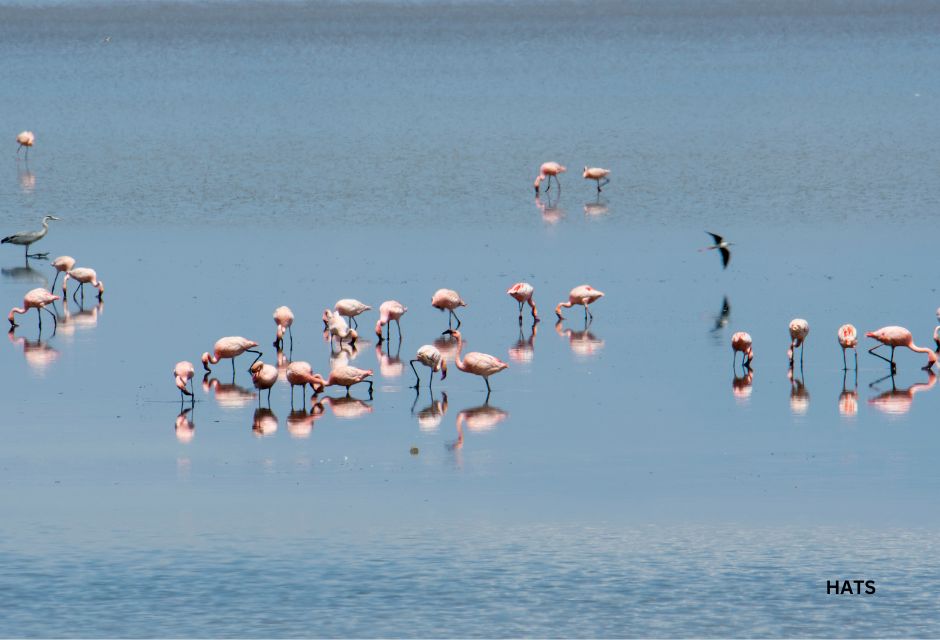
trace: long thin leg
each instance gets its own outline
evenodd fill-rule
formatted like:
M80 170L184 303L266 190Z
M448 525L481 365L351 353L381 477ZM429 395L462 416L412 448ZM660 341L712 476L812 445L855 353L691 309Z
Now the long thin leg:
M50 310L44 307L41 308L44 310L52 316L54 324L54 334L57 329L57 318L55 314Z
M843 347L843 363L844 361L843 371L846 371L847 369L847 364L845 352L845 350Z
M235 376L235 368L234 357L229 360L231 360L232 368L232 374L233 380L234 382Z
M879 353L874 352L883 346L883 343L869 349L869 353L889 363L893 364L893 357L891 359L887 358ZM891 355L893 356L893 351Z
M518 302L519 308L519 315L518 317L520 325L522 324L522 320L524 303L521 301Z
M42 319L40 307L36 307L38 320L39 322L39 330L41 335L42 327L41 317Z
M373 395L373 384L372 380L368 380L369 386L369 394L370 400L372 399Z
M451 312L454 318L457 320L457 324L456 329L459 329L460 325L461 327L461 322L459 318L456 313L452 310Z
M250 349L246 349L246 352L255 353L256 355L255 359L252 361L252 365L258 361L262 356L262 352L256 350ZM234 363L234 358L233 361Z
M545 190L546 194L550 189L551 185L551 180L552 176L550 175L547 176L547 182L546 180L547 185Z
M54 293L57 280L60 274L60 273L57 269L52 286L49 290Z
M268 404L268 408L270 408L271 387L268 388L267 398Z
M857 362L858 358L857 353L857 349L853 348L853 350L855 354L855 364L856 378L857 376L858 367Z
M488 379L488 377L484 377L484 378L486 385L488 394L488 396L491 390L490 385Z
M401 344L402 338L402 334L400 324L400 320L396 318L396 324L398 329L399 335L399 345ZM389 324L389 338L390 336L390 322Z
M410 360L410 365L414 372L416 377L416 384L410 388L420 389L420 377L414 365L415 359ZM432 373L432 380L433 378L433 371Z

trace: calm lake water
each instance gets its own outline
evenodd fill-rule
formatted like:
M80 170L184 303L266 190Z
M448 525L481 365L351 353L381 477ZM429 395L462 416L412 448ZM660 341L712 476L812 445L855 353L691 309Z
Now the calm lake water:
M0 234L36 227L45 213L62 217L34 250L73 255L105 281L104 303L58 304L59 330L26 315L1 352L4 395L0 463L0 636L939 636L938 392L920 354L899 351L897 376L862 349L858 372L844 372L835 329L849 321L863 331L901 323L926 347L937 323L938 91L940 8L926 3L822 2L274 3L137 4L76 2L0 3L0 52L5 60L0 117L9 144L0 182ZM375 398L356 388L315 408L280 382L260 412L243 357L196 381L197 403L183 414L170 371L177 360L197 360L222 335L257 339L266 362L275 363L273 309L285 303L295 311L292 355L326 373L332 361L319 316L340 297L406 303L402 342L377 346L367 311L351 364L375 370ZM483 381L458 371L415 394L409 358L448 326L429 298L440 287L456 288L470 305L459 313L467 346L508 360L487 402ZM11 307L32 287L52 285L52 268L4 245L0 298ZM583 281L605 291L589 327L576 308L556 327L552 307ZM507 287L520 279L533 283L544 322L519 326ZM811 322L802 369L787 375L787 323L796 316ZM753 377L732 368L729 335L739 329L755 337ZM534 199L531 182L546 159L567 164L561 190ZM875 579L874 596L827 596L827 579ZM600 197L579 174L583 164L611 167L613 180ZM735 241L730 267L722 270L704 229ZM37 133L28 163L15 159L14 135L27 127Z

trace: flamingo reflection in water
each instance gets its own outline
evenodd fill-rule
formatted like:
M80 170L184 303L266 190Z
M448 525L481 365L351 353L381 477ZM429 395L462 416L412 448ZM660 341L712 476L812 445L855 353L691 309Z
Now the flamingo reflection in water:
M554 225L561 221L565 217L566 213L559 205L560 197L556 197L553 201L551 197L546 197L544 201L538 196L535 196L535 204L541 214L543 221L547 224Z
M191 442L195 434L195 426L189 415L192 410L192 406L182 410L175 420L175 435L177 440L181 443L187 443Z
M415 407L420 396L420 391L416 390L415 400L411 409L412 415L416 417L419 428L422 432L436 432L443 418L446 414L448 406L448 400L447 393L442 391L440 400L436 399L432 390L430 394L430 403L426 407L415 413Z
M256 394L251 390L240 386L234 383L222 383L216 378L210 378L210 374L206 374L203 380L203 391L207 395L212 391L214 393L216 401L222 409L240 409L249 405L255 398Z
M937 377L932 370L927 370L928 376L927 382L914 384L904 389L897 389L894 372L870 384L870 388L874 389L878 384L887 379L891 379L891 389L883 392L877 396L868 400L868 404L891 417L899 417L909 412L915 395L917 393L931 389L936 383Z
M309 413L305 408L292 410L288 416L286 421L289 434L294 438L300 439L309 437L315 425L315 423L325 412L325 408L322 402L314 402Z
M16 337L12 329L8 334L8 338L12 344L21 346L23 351L24 358L27 364L32 371L37 374L44 374L47 369L59 357L59 352L55 349L49 346L46 341L38 340L28 340L23 337Z
M810 395L804 384L802 369L801 367L800 377L795 376L793 368L788 368L788 378L791 382L790 403L791 412L795 415L805 415L809 407Z
M342 397L323 396L317 399L317 403L331 409L335 417L342 419L357 419L373 412L373 406L366 401L348 396Z
M379 364L379 371L383 378L396 378L401 377L404 371L404 366L400 357L401 341L397 343L396 353L391 355L391 347L389 341L379 341L376 345L375 352L377 360ZM383 350L382 344L389 344L387 352Z
M79 304L77 312L72 312L67 298L62 298L62 311L58 316L58 325L57 334L66 337L74 336L77 330L88 330L93 329L98 326L99 316L103 313L104 303L101 299L94 306L87 309L83 306Z
M448 449L462 449L464 441L463 427L465 424L468 430L479 433L493 430L498 424L509 418L509 413L487 403L482 405L464 410L458 413L456 422L457 434L457 440L447 445Z
M567 338L569 342L569 346L574 354L580 357L586 358L594 356L604 347L604 340L597 337L594 333L590 331L590 321L586 322L583 329L579 331L575 331L571 329L563 329L563 321L559 320L555 325L556 332L559 336Z
M511 361L518 363L530 363L534 358L534 345L539 323L534 322L531 327L531 332L529 338L525 338L523 326L524 325L520 324L518 337L515 343L509 347L508 354Z
M740 405L745 405L748 403L753 390L753 383L754 373L750 368L746 366L742 368L743 375L738 375L737 371L733 372L732 391L736 402Z
M583 210L586 217L591 218L596 218L604 216L609 213L608 201L606 199L602 200L599 193L598 194L595 200L584 203Z
M258 437L266 437L274 435L278 428L278 421L277 417L270 408L259 407L255 409L253 416L252 429L254 435Z
M853 389L848 389L847 384L847 369L843 369L843 387L839 396L838 405L840 416L848 418L853 417L857 414L858 408L857 375L857 368L855 371Z

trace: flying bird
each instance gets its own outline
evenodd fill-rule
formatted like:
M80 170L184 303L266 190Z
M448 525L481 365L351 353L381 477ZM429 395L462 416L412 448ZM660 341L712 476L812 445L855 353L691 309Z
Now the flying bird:
M717 332L723 329L729 323L731 309L729 300L727 296L724 296L721 311L715 318L714 324L712 332Z
M727 268L728 264L729 264L731 255L729 247L733 245L733 243L726 242L722 236L709 232L705 232L714 239L715 244L704 248L699 251L718 249L721 255L723 268Z
M43 253L29 254L28 252L31 245L45 237L48 232L48 222L54 220L60 220L60 218L51 215L43 216L42 223L42 230L34 231L23 231L6 237L0 240L0 244L7 243L24 246L24 255L27 259L31 257L36 258L43 258L47 257L48 253Z

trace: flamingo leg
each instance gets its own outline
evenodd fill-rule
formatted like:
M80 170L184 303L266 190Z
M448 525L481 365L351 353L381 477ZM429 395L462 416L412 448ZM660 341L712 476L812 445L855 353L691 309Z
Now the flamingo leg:
M545 190L546 194L550 189L552 176L549 174L547 177L546 183L547 185Z
M399 337L399 344L401 343L402 339L402 334L400 324L400 320L396 318L395 322L398 329ZM389 338L390 336L390 325L389 327Z
M268 408L270 408L270 401L271 391L271 387L268 388L267 398L268 404Z
M858 358L857 353L857 349L853 348L853 349L855 356L855 365L856 377L857 379L857 375L858 367L857 362Z
M51 288L50 287L50 291L54 292L58 277L59 277L60 273L61 272L57 271Z
M458 330L461 325L461 322L459 318L456 313L452 310L451 309L451 313L456 320L457 320L457 325L456 327Z
M844 361L843 371L846 371L847 369L847 364L845 352L845 350L843 347L843 363Z
M36 307L38 320L39 322L39 329L41 335L42 327L41 317L41 312L39 307Z
M234 382L235 376L235 368L234 357L229 360L231 360L232 368L232 374L233 380Z
M262 352L252 349L246 349L246 352L255 353L256 355L255 359L251 363L252 365L258 361L262 356ZM234 369L234 357L233 359L233 371Z
M522 324L522 320L524 304L522 301L518 301L519 309L519 317L518 315L520 325Z
M415 359L411 359L409 363L415 374L416 378L416 384L410 388L420 389L420 377L414 365ZM433 371L432 373L432 380L433 378Z
M486 383L487 393L488 391L487 397L488 397L490 392L491 392L490 384L488 380L488 377L484 377L485 383Z
M55 314L50 310L45 307L42 307L43 311L44 310L52 316L54 323L54 329L53 334L57 329L57 318Z

